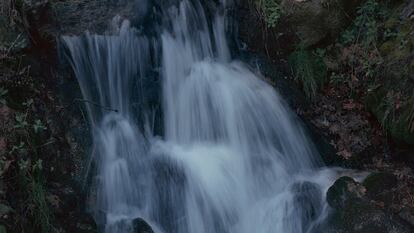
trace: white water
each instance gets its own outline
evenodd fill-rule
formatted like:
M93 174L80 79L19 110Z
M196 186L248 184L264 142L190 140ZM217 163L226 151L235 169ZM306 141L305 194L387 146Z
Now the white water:
M328 212L324 194L335 177L334 170L317 170L321 165L318 154L308 140L295 116L291 113L274 89L242 63L232 60L226 39L226 19L223 14L227 3L221 2L213 12L212 22L208 22L205 11L198 0L178 0L162 9L164 23L159 27L160 34L153 39L130 27L128 20L121 23L120 17L113 20L114 30L106 35L89 35L63 38L71 57L72 65L85 99L93 131L96 171L95 185L91 192L95 194L95 216L104 233L124 233L132 231L131 221L138 216L150 223L156 233L305 233L315 231ZM144 101L142 95L149 72L156 62L150 60L159 56L159 75L162 80L162 90L164 125L164 135L154 136L149 118L153 113L146 108L134 108L134 104ZM157 54L157 44L161 47L161 54Z

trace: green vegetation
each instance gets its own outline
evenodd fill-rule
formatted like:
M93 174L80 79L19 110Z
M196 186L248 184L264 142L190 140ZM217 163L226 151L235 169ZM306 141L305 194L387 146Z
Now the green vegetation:
M342 33L341 42L346 45L357 43L362 43L366 47L376 44L378 37L380 22L384 20L388 13L388 9L382 6L378 1L374 0L367 0L363 5L358 8L357 12L357 16L352 26Z
M47 129L40 119L33 120L34 114L31 109L34 103L33 99L29 99L20 105L23 107L23 113L20 112L16 113L15 118L14 127L17 131L16 138L16 144L12 146L9 154L18 158L17 165L18 163L18 190L25 199L24 212L26 213L25 217L30 220L30 228L36 229L40 232L45 233L51 232L51 221L52 215L47 198L46 187L44 181L43 169L41 156L37 155L37 150L39 138L37 134Z
M276 26L279 20L282 15L283 14L282 9L278 0L254 0L257 2L255 2L260 13L261 17L269 28L272 28Z
M308 98L313 99L316 95L319 89L322 87L326 80L327 73L327 69L325 64L323 60L324 51L320 49L313 51L309 51L305 50L303 46L299 46L301 47L289 57L289 63L291 64L293 71L295 80L299 82L302 86L305 93Z

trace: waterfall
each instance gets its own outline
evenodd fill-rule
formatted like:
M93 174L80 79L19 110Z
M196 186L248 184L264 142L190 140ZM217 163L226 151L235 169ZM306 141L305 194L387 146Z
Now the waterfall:
M139 24L134 26L119 17L114 18L111 29L104 35L63 36L63 41L82 92L90 123L94 142L93 158L96 169L96 174L91 191L94 201L94 215L103 233L133 233L133 220L137 218L146 219L156 233L306 233L316 231L327 212L325 192L333 177L332 171L319 169L322 165L317 152L306 136L297 118L288 108L276 91L246 65L232 59L226 36L229 24L225 16L226 8L231 6L231 2L212 2L208 7L198 0L150 1L157 12L153 14L158 17L149 28ZM162 83L159 89L162 114L155 112L148 102L157 102L147 96L147 83L159 78ZM160 115L163 120L163 131L156 133L154 115ZM146 14L152 11L140 10Z

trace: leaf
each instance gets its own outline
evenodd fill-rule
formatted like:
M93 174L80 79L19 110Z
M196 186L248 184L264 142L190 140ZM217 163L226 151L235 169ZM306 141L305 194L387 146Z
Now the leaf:
M345 149L346 150L343 150L337 153L337 155L339 155L345 159L347 160L351 158L352 156L351 152L349 152L349 151Z

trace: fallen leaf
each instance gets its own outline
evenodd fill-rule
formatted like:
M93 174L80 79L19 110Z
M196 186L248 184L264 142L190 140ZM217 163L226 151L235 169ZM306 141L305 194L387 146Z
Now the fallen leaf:
M351 158L352 156L352 155L349 151L345 149L346 150L343 150L337 153L337 155L338 155L346 159L347 160Z

